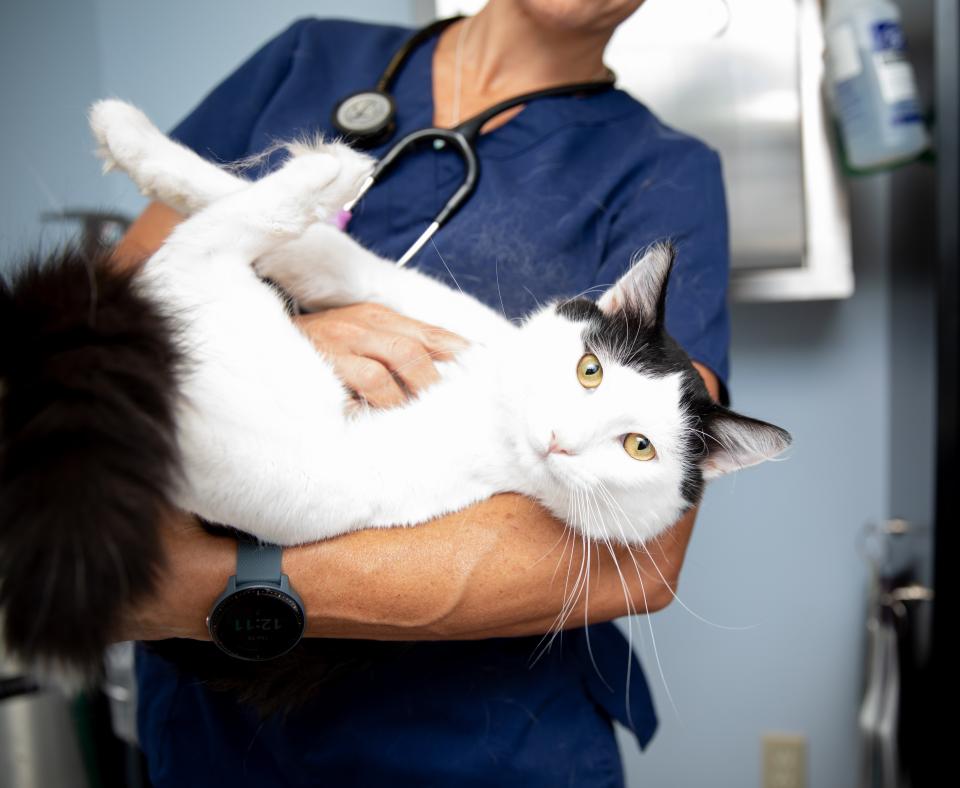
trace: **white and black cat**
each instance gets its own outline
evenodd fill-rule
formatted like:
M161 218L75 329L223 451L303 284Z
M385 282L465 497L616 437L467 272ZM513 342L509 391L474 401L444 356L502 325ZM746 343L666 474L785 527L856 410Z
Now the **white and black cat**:
M587 538L638 544L654 537L700 500L706 479L774 457L789 444L789 435L778 427L737 414L713 402L685 353L664 330L664 299L674 250L666 245L652 248L596 302L577 299L546 305L517 326L475 300L421 274L375 257L329 223L370 172L371 160L341 145L290 144L290 159L277 171L252 184L214 166L164 136L134 107L108 100L94 106L90 121L107 163L125 170L145 193L189 215L136 276L69 253L43 265L29 265L0 290L3 395L0 470L0 594L6 646L22 658L90 669L115 630L123 604L149 592L160 555L157 524L164 511L175 506L275 543L293 545L371 526L413 525L504 491L526 493ZM332 367L290 321L282 300L261 278L270 278L308 310L369 300L456 332L471 343L453 362L443 364L442 380L401 408L359 411ZM597 504L587 509L576 502L589 490Z

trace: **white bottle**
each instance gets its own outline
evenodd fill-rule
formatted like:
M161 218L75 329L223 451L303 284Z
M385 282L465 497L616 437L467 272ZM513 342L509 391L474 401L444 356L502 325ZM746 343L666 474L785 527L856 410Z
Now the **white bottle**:
M929 139L922 118L913 70L906 56L906 44L900 25L900 15L896 5L888 0L829 0L826 21L826 57L831 97L838 120L848 163L852 169L863 170L892 165L913 159L928 147Z

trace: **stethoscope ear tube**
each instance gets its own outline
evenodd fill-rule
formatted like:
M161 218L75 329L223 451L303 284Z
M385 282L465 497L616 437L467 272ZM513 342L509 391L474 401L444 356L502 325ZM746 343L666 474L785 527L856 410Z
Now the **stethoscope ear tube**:
M439 141L456 149L464 162L465 170L463 181L439 212L434 220L414 243L397 262L397 266L402 266L415 256L432 237L469 198L477 186L479 175L479 163L475 152L469 140L457 129L428 128L416 131L403 138L386 153L376 164L371 174L364 182L357 196L343 207L345 211L351 211L364 195L392 166L402 155L428 142L436 143Z

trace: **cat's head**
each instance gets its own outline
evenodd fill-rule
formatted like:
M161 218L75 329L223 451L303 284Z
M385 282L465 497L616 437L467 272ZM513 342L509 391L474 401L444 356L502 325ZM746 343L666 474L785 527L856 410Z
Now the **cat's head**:
M523 410L520 433L513 440L535 480L537 494L556 512L568 510L566 519L589 536L638 543L656 534L701 500L705 480L770 459L790 445L790 435L779 427L735 413L713 401L689 357L664 329L665 294L675 252L669 244L653 246L595 303L586 299L569 300L542 309L525 323L515 369L517 402Z

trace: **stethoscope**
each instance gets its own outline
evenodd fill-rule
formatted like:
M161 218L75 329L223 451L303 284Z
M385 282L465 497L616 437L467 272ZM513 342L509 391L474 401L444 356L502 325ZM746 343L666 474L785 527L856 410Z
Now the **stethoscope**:
M613 87L614 79L562 85L528 93L507 99L449 129L439 128L424 128L406 135L392 146L376 164L371 174L363 183L357 196L345 205L338 220L341 229L345 227L354 207L386 171L403 155L426 143L430 143L437 149L450 146L460 154L465 166L464 180L431 223L397 262L398 267L405 265L466 202L476 188L479 176L479 164L475 147L481 129L489 120L514 107L541 98L578 93L598 92ZM395 104L388 90L397 73L415 49L422 43L462 17L454 17L437 21L415 33L392 57L374 89L354 93L341 100L334 109L332 121L335 128L344 135L346 141L358 147L374 147L387 141L396 129Z

